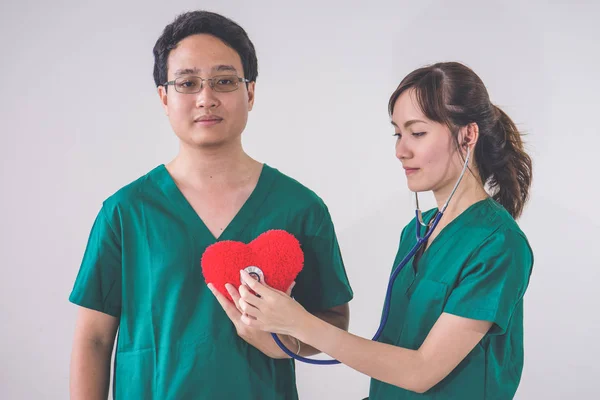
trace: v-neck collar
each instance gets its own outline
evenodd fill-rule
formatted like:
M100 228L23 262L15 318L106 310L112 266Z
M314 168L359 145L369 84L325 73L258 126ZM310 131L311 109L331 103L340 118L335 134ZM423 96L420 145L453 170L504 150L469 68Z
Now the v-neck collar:
M161 189L182 214L185 220L189 222L193 229L194 234L198 235L197 239L204 243L211 244L219 241L228 240L236 240L247 226L254 216L258 215L257 211L266 199L274 182L277 175L275 170L271 167L264 163L256 185L248 198L218 238L214 236L183 194L163 163L156 168L156 180Z
M415 287L415 283L419 277L424 275L423 267L429 258L433 257L450 239L456 235L458 230L478 215L477 210L482 206L489 204L490 198L486 198L475 203L470 206L443 228L432 242L430 246L423 252L417 261L421 266L415 265L416 253L405 268L409 271L405 274L409 274L408 283L405 293L410 296ZM424 223L428 224L435 216L438 210L437 208L427 211L424 215Z
M439 232L428 247L423 251L418 260L418 264L422 264L425 260L438 252L440 248L443 248L445 243L456 234L459 229L472 218L477 215L475 211L481 206L488 203L491 198L489 196L488 198L475 202L455 218ZM436 207L428 213L425 223L429 224L436 215L438 210ZM413 257L411 264L413 267L413 272L419 269L417 265L415 265L415 257ZM426 242L423 246L427 246Z

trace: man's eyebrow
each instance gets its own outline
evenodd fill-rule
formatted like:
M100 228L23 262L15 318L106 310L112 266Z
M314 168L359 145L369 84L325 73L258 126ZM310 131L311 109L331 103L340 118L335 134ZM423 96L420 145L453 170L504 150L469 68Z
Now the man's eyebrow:
M200 71L199 69L195 68L187 68L183 69L180 69L176 71L175 71L174 75L176 76L189 75L195 75L199 73Z
M213 70L218 71L228 71L237 72L236 68L232 65L224 65L223 64L213 67Z

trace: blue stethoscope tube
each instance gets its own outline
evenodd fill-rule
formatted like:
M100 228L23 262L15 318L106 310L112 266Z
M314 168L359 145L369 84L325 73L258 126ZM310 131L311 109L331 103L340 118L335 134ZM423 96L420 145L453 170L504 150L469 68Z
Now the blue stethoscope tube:
M467 153L462 171L448 199L442 208L438 211L433 219L429 224L425 224L422 220L422 216L419 206L417 193L415 191L416 205L416 243L394 270L389 280L385 298L381 321L378 330L371 340L377 341L382 333L388 320L393 286L397 277L400 272L421 247L429 238L434 231L463 177L467 168L470 156L470 149L468 146ZM284 353L296 360L310 364L321 365L329 365L340 364L340 361L334 359L326 360L319 360L306 358L296 354L289 350L280 340L276 334L271 333L274 340ZM428 228L423 236L420 235L422 226Z
M420 237L420 232L421 224L419 220L419 211L416 211L417 217L416 226L417 224L417 242L410 251L398 265L393 272L389 280L384 305L382 318L378 330L371 340L377 341L381 335L386 324L389 315L392 291L396 279L399 273L420 248L428 239L434 230L442 216L442 213L438 213L424 236ZM331 365L341 363L337 360L318 360L306 358L295 354L285 347L276 334L271 333L272 337L281 349L289 356L299 361L312 364L321 365Z

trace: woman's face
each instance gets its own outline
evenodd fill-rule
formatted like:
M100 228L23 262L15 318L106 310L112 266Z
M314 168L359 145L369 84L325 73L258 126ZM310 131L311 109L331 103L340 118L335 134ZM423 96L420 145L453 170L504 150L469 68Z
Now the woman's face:
M428 119L421 110L418 104L414 89L408 89L399 96L393 108L392 119L397 138L396 145L396 156L401 162L405 170L409 189L414 192L435 191L442 191L454 185L459 176L463 166L463 159L457 150L449 128L445 125Z

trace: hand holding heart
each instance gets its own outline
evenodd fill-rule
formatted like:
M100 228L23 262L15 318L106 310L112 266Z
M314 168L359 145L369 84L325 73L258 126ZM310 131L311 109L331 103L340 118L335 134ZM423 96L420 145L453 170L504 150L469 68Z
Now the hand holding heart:
M261 269L268 285L280 291L286 291L290 286L303 267L304 255L298 240L288 232L281 230L271 230L262 234L248 244L234 241L220 241L208 247L204 253L201 261L202 271L207 284L212 283L217 290L231 301L234 301L225 286L228 282L236 287L241 286L240 271L250 266L254 266Z
M269 332L289 335L294 337L298 337L298 331L302 326L304 317L310 316L301 305L289 296L291 289L286 293L270 287L255 280L246 272L242 270L241 275L242 281L248 286L242 285L239 288L239 306L243 314L240 320L247 326Z
M247 326L270 332L288 334L287 323L295 321L287 319L299 314L283 315L282 311L290 313L304 310L302 306L289 297L296 277L303 267L304 257L300 244L294 236L283 230L271 230L262 234L248 244L234 241L222 241L209 246L203 254L201 264L204 277L207 283L240 333L241 329L238 322L242 322ZM265 278L264 284L259 283L243 270L251 265L260 268ZM242 284L242 278L251 289L258 288L262 293L255 291L260 298ZM225 303L223 296L233 302L235 307ZM239 287L239 292L234 288Z

